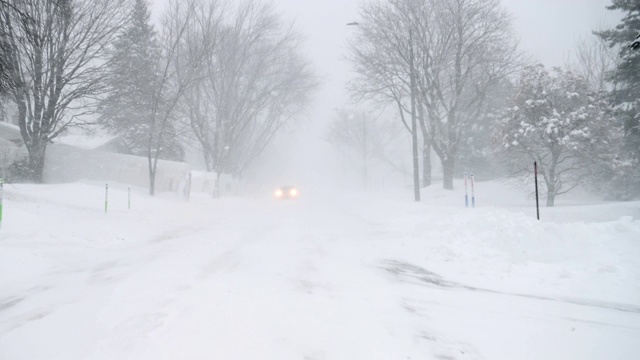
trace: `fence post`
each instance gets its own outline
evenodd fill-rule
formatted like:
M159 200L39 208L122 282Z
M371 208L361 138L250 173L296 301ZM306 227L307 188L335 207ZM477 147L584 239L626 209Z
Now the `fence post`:
M192 175L191 170L188 175L187 185L186 194L186 200L189 201L190 199L191 188L192 180Z
M539 207L539 199L538 186L538 182L537 173L538 175L537 168L537 162L534 161L534 172L535 186L536 206L537 220L540 220Z

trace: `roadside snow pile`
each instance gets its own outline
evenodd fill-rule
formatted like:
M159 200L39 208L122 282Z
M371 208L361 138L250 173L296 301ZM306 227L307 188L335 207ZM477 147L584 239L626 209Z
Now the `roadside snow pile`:
M637 265L637 260L640 256L640 224L627 216L614 222L558 224L540 222L531 217L496 208L485 208L462 214L458 214L423 227L424 241L421 263L428 264L431 270L440 269L449 279L472 285L493 289L552 295L577 296L586 296L605 301L617 301L640 304L640 269ZM427 212L423 215L427 218L431 214Z
M640 256L640 202L593 204L593 198L585 198L586 205L578 206L574 197L567 200L573 206L541 207L542 221L535 219L535 201L533 206L525 193L497 182L484 182L475 185L486 193L478 200L476 209L464 208L464 184L457 182L455 191L447 191L432 187L423 190L421 204L400 204L387 198L384 204L377 199L361 209L374 224L375 233L388 234L390 242L385 247L389 258L400 258L440 274L449 280L483 288L553 296L580 296L603 301L614 301L640 305L640 267L636 264ZM491 203L512 204L498 207Z

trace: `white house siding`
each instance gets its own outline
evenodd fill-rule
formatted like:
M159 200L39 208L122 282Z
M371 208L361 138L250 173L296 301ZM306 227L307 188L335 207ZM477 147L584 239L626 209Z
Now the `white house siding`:
M217 174L213 172L193 171L192 175L190 192L203 192L215 195L217 178ZM236 193L237 183L230 174L222 174L220 177L218 187L218 195L223 196L232 195Z
M148 159L144 157L104 152L82 149L67 145L51 144L47 147L43 179L44 183L59 183L72 182L80 180L101 181L120 183L147 188L149 187L149 172ZM189 175L190 167L187 163L159 160L156 177L156 192L179 191Z

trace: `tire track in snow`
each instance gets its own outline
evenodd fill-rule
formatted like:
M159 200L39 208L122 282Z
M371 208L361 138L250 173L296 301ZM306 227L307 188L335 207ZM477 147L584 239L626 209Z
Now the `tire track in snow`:
M446 280L439 275L435 273L415 265L409 263L396 260L383 260L380 268L392 274L398 279L404 282L423 285L430 285L441 288L459 289L503 295L546 301L559 302L582 306L586 306L604 309L631 313L640 314L640 306L583 299L559 297L553 297L512 292L500 291L484 288L470 286Z

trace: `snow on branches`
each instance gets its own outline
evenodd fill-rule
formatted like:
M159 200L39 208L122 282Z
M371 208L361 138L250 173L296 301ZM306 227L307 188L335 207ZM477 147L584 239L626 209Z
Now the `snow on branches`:
M587 177L594 176L604 169L603 164L611 161L614 149L612 145L620 136L611 113L610 108L603 95L591 89L586 79L575 73L557 68L548 71L542 64L526 66L522 73L505 119L499 125L494 144L499 155L513 173L527 177L531 175L533 161L537 161L547 190L547 206L553 206L555 197L570 191L582 182Z

